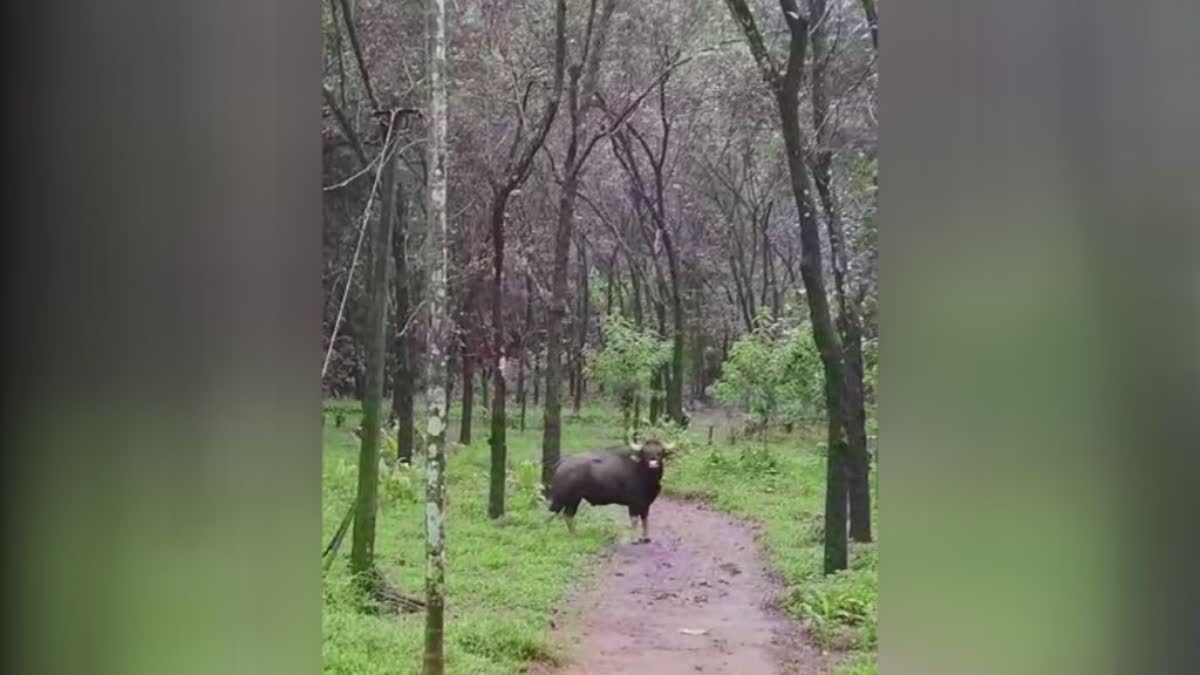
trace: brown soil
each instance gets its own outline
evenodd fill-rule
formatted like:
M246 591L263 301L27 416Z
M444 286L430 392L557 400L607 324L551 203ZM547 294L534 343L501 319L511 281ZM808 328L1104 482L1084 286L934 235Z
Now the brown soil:
M571 662L557 669L539 665L531 672L547 675L615 675L633 673L656 675L696 674L761 675L826 672L830 662L806 641L802 628L770 605L782 590L767 569L756 543L754 526L710 509L701 502L660 497L651 509L650 543L632 544L632 531L597 571L596 577L571 600L562 623L552 622L552 630L565 646Z

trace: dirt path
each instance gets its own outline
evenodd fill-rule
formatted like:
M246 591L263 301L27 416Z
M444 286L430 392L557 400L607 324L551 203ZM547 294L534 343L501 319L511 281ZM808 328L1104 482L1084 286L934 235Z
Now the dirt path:
M802 629L768 604L781 590L766 570L751 525L715 511L698 502L660 497L651 510L649 544L633 545L627 535L588 587L575 596L557 633L570 648L572 662L563 668L532 671L560 675L619 675L624 673L762 675L826 672L825 660L804 640Z

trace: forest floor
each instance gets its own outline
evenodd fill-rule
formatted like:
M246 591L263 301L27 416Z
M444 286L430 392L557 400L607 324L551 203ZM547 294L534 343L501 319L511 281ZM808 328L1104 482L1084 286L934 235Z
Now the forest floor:
M719 410L693 411L688 441L667 465L663 495L651 510L650 544L632 545L625 511L619 507L581 508L574 537L560 521L549 522L540 495L541 412L532 408L525 433L510 428L508 510L499 522L486 518L488 457L486 417L479 413L472 444L452 446L448 467L447 667L453 675L651 673L875 673L876 545L852 546L850 571L829 577L820 574L824 463L818 434L775 434L753 442L729 437L734 418ZM359 609L345 563L349 540L325 579L323 622L324 673L343 675L419 673L423 625L422 614L372 615ZM381 480L381 504L375 552L382 573L401 592L420 597L423 581L422 465ZM359 425L356 402L327 403L352 411L342 429L334 428L331 415L325 430L323 545L329 540L354 496L358 442L350 430ZM563 448L569 453L619 444L620 417L608 405L588 403L579 417L565 415ZM712 446L707 444L708 424L715 426ZM457 438L458 422L452 418L450 437Z

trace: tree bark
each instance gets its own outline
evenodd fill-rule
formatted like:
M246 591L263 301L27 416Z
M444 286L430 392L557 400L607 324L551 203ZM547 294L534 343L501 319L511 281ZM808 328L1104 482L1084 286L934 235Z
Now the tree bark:
M502 309L504 249L505 244L504 223L508 192L496 192L493 197L493 206L491 217L493 252L492 315L495 389L493 393L490 444L491 455L488 510L489 518L499 518L504 512L507 452L506 437L507 428L506 405L506 385L504 373L506 359Z
M877 52L879 48L878 25L878 15L875 0L860 0L871 32L873 47Z
M366 335L367 347L361 442L350 567L357 580L368 589L375 584L374 549L376 524L379 454L383 407L383 389L386 364L388 291L388 277L395 206L395 159L384 163L381 177L382 193L380 217L373 224L371 247L371 273L368 282L368 317Z
M581 152L580 145L581 118L588 111L580 109L580 100L590 103L595 89L600 60L607 32L607 27L615 7L615 0L605 0L596 22L596 2L592 2L587 23L588 29L583 42L583 58L567 68L567 96L569 120L566 155L562 164L562 176L555 241L550 305L547 311L547 351L542 453L542 483L547 488L561 456L561 401L563 334L563 323L567 310L567 276L569 261L569 249L573 234L579 174L583 164L599 137L595 137Z
M798 102L803 75L809 25L806 17L802 16L795 0L779 0L790 37L787 63L781 75L767 49L745 0L725 0L732 15L746 37L748 46L775 101L785 144L791 186L800 226L801 251L800 272L809 309L814 341L820 355L824 377L824 394L828 418L827 432L828 444L824 533L824 571L828 574L847 567L847 520L845 379L841 343L832 321L822 274L820 232L810 191L805 147L800 125Z
M430 103L428 113L430 136L428 146L430 174L427 199L429 223L426 240L430 274L429 387L426 398L429 411L427 435L426 528L426 619L423 664L423 675L443 675L445 670L444 637L445 590L444 514L445 498L445 457L447 358L449 327L447 300L448 250L446 205L447 189L447 121L445 0L428 0L427 13Z
M461 349L460 355L461 373L461 398L459 444L469 445L471 441L472 424L475 388L474 383L474 357L467 353L468 347L464 344Z
M538 406L541 399L540 383L542 381L540 365L541 358L539 353L535 353L533 357L533 370L532 374L533 388L533 404Z
M414 438L414 389L416 380L415 337L416 328L409 315L413 311L410 274L408 262L408 244L409 236L407 222L408 213L403 190L403 181L398 181L396 189L396 226L394 230L392 246L395 272L394 285L397 333L393 345L396 364L394 374L393 413L397 423L397 458L400 463L410 464L413 456Z
M590 313L590 290L588 268L588 261L585 248L579 243L578 250L580 307L578 343L576 349L575 378L575 387L573 405L573 412L577 417L580 413L585 384L584 379L584 361Z
M551 299L547 314L546 374L543 433L542 480L547 489L561 455L561 403L563 322L566 314L567 290L567 263L574 216L575 196L577 188L576 178L571 172L564 179L559 204L559 211L555 244L555 264L552 278ZM572 99L571 105L573 116L576 108L578 70L572 73L568 96ZM574 141L569 144L567 164L573 166L576 149Z
M824 213L830 244L831 262L836 296L839 304L838 327L844 345L847 453L847 474L849 498L849 536L853 541L866 542L872 541L869 477L870 466L865 429L866 420L861 341L862 337L861 313L849 288L846 269L848 258L843 229L841 209L832 185L832 127L825 69L827 61L827 18L814 25L811 32L813 62L810 85L816 143L813 159L813 179ZM809 0L810 16L826 17L826 0Z

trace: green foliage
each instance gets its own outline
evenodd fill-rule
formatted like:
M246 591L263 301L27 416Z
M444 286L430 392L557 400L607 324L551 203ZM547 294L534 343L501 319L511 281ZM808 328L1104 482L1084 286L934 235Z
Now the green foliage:
M406 465L396 462L390 465L381 461L379 477L380 481L379 499L381 509L385 510L400 507L404 505L418 503L424 495L424 476L410 465Z
M845 662L839 665L836 671L837 675L878 675L878 661L876 652L873 652L856 654Z
M639 427L638 435L640 439L655 439L667 444L674 444L676 452L685 452L691 445L690 438L683 427L662 416L656 423L651 424L647 421Z
M851 569L841 571L815 582L792 588L785 602L785 607L789 613L801 617L820 646L824 648L838 647L843 648L855 647L867 649L875 648L877 640L877 574L875 569Z
M649 383L653 371L667 363L670 356L670 343L649 330L641 330L632 322L617 313L606 319L603 328L603 346L598 350L588 350L587 361L588 376L604 387L605 391L624 409L628 409L636 398L646 398L649 393Z
M711 388L711 392L720 402L745 408L765 426L778 417L795 420L818 416L823 410L823 378L819 357L809 329L804 325L790 327L781 322L773 322L762 312L756 321L756 329L733 344L718 380Z

